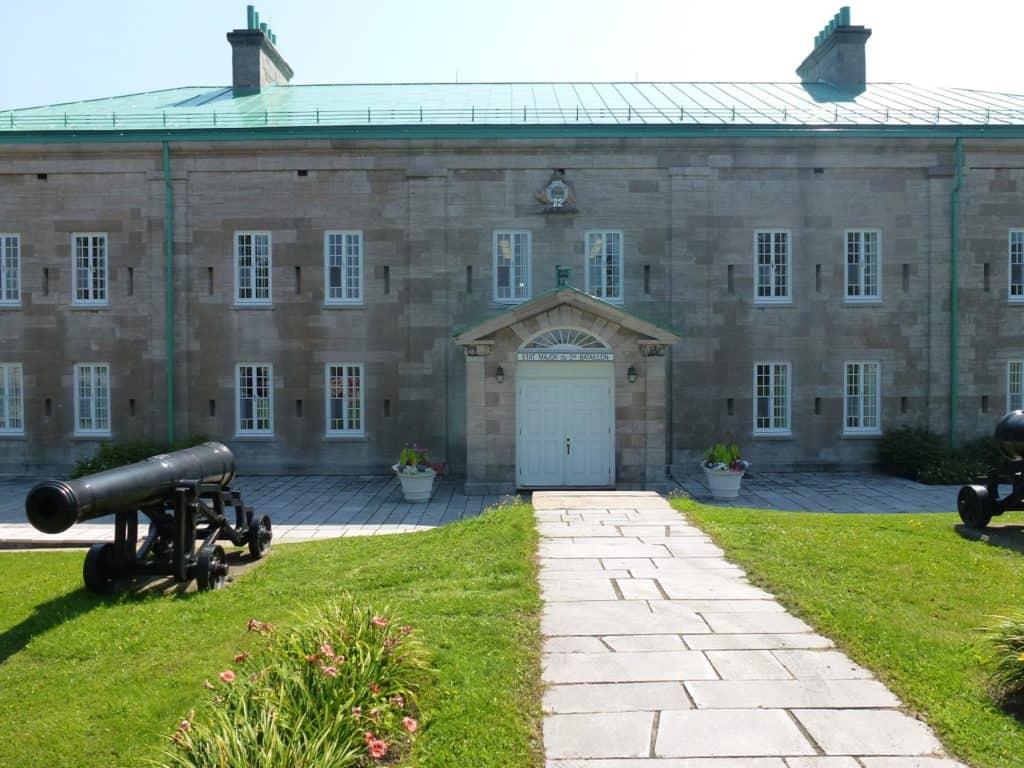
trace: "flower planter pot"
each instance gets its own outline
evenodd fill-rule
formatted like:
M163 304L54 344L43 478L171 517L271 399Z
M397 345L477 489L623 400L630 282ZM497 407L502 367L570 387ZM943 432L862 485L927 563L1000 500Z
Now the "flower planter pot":
M745 473L741 471L719 470L704 469L713 498L725 500L738 498L742 479Z
M433 469L426 469L422 471L401 471L399 465L394 465L393 468L400 481L405 501L415 503L425 502L429 501L432 495L434 480L436 473Z

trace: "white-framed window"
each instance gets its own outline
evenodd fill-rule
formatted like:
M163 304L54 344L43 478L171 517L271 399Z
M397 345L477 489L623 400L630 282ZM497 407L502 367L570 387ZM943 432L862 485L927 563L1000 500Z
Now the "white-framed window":
M104 306L108 304L107 283L108 262L107 255L107 235L103 233L76 233L71 236L72 240L72 275L73 305L86 306Z
M786 230L760 230L755 233L754 245L755 253L755 303L791 303L790 232Z
M880 363L873 361L868 362L856 361L845 363L844 390L844 411L843 432L847 434L881 434L880 422L881 403L880 386Z
M239 363L236 368L236 411L237 417L236 430L238 435L273 435L273 365L265 363Z
M22 368L21 364L0 363L0 435L19 435L24 434L24 420L23 397Z
M500 302L513 303L529 299L531 295L531 256L532 244L531 233L527 231L496 231L493 238L494 254L494 300Z
M588 231L586 235L586 261L585 288L587 293L610 302L623 302L623 231Z
M754 434L780 434L787 435L791 433L790 420L791 407L790 398L790 364L786 362L759 362L754 365Z
M1024 302L1024 229L1011 229L1008 236L1009 288L1009 300L1015 302Z
M325 370L326 382L326 434L330 436L360 436L364 434L364 406L363 365L354 363L328 363Z
M846 238L846 301L851 303L862 302L877 302L881 300L881 236L879 230L847 230L845 234Z
M271 304L271 232L236 232L234 239L234 256L236 291L236 304Z
M110 410L110 371L108 363L80 363L73 366L75 435L84 436L107 436L111 435Z
M20 305L20 236L16 234L6 234L0 233L0 305Z
M1024 409L1024 361L1020 360L1008 361L1007 374L1007 411L1021 410Z
M325 304L361 304L363 300L363 239L361 231L327 231L325 235L324 245L325 271Z

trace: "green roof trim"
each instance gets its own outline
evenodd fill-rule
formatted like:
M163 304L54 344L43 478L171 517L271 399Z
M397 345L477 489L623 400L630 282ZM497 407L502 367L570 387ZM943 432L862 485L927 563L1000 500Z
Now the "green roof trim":
M731 82L522 83L274 85L253 93L222 86L188 87L0 112L0 140L85 141L88 135L101 140L186 140L190 137L233 139L248 131L275 131L273 139L290 132L339 131L342 137L371 134L394 139L412 131L425 131L442 139L468 131L484 136L527 130L530 136L591 135L598 129L615 136L664 131L680 136L692 131L819 131L902 130L931 134L950 130L1024 128L1024 95L955 89L925 88L893 83L868 84L862 92L843 91L824 84Z

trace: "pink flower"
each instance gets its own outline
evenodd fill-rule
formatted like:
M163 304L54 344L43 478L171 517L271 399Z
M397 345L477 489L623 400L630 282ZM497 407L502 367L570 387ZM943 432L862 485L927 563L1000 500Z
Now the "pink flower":
M410 625L402 625L399 630L402 635L407 635L411 634L413 630Z
M370 689L372 693L377 694L381 691L380 685L376 682L372 682L370 685Z
M251 632L256 632L262 635L271 633L274 629L274 625L260 621L254 618L251 618L247 623L247 629Z
M391 704L399 708L404 707L405 703L404 697L400 694L395 694L397 695L392 696L390 700Z
M310 654L305 656L306 661L311 664L316 664L319 660L319 655L314 653L315 654Z
M368 715L369 718L375 721L379 720L381 714L379 709L375 708L371 709Z
M381 628L386 627L388 623L388 618L380 616L376 616L372 618L371 623L375 626Z
M326 643L322 643L319 649L320 654L329 659L332 659L336 656L335 651L330 643L324 642Z
M191 726L189 720L185 719L180 722L178 726L179 731L184 732L189 731Z
M230 684L234 682L236 678L235 674L231 669L223 671L219 674L219 678L222 682Z
M241 652L236 654L234 658L235 663L239 664L243 663L248 659L250 654L246 652Z
M351 711L351 714L355 717L359 717L362 713L362 708L358 706L354 706Z
M325 676L332 677L338 677L338 671L336 667L332 666L322 666L321 670Z
M415 733L418 729L418 722L415 718L409 717L403 717L402 724L406 731L410 733Z
M369 754L375 759L379 759L385 756L388 750L387 744L383 741L378 739L375 739L369 742L368 747Z
M364 743L368 744L376 738L374 733L372 731L368 731L364 733Z

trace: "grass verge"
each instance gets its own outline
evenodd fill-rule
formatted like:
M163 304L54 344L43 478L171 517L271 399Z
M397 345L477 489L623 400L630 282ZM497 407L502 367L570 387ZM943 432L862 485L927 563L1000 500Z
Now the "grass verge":
M869 668L933 727L948 749L978 768L1010 768L1024 765L1024 725L994 705L987 689L987 673L981 662L990 653L977 629L992 622L991 616L1019 607L1024 597L1024 555L978 541L962 539L955 531L956 515L850 515L794 513L708 507L688 500L674 500L672 504L713 537L731 560L745 567L752 581L773 592L786 607L833 640L857 662Z
M98 599L81 588L82 553L0 553L0 698L5 737L0 740L0 765L31 767L138 765L155 756L181 716L206 697L201 682L218 674L238 651L249 650L259 641L245 631L250 617L287 626L301 606L315 606L349 591L360 604L389 609L411 624L429 651L436 676L420 697L423 727L409 764L425 768L464 765L522 768L541 766L538 621L540 606L534 571L535 534L530 506L508 504L475 519L416 534L334 540L278 547L267 562L224 591L175 597L130 595Z

